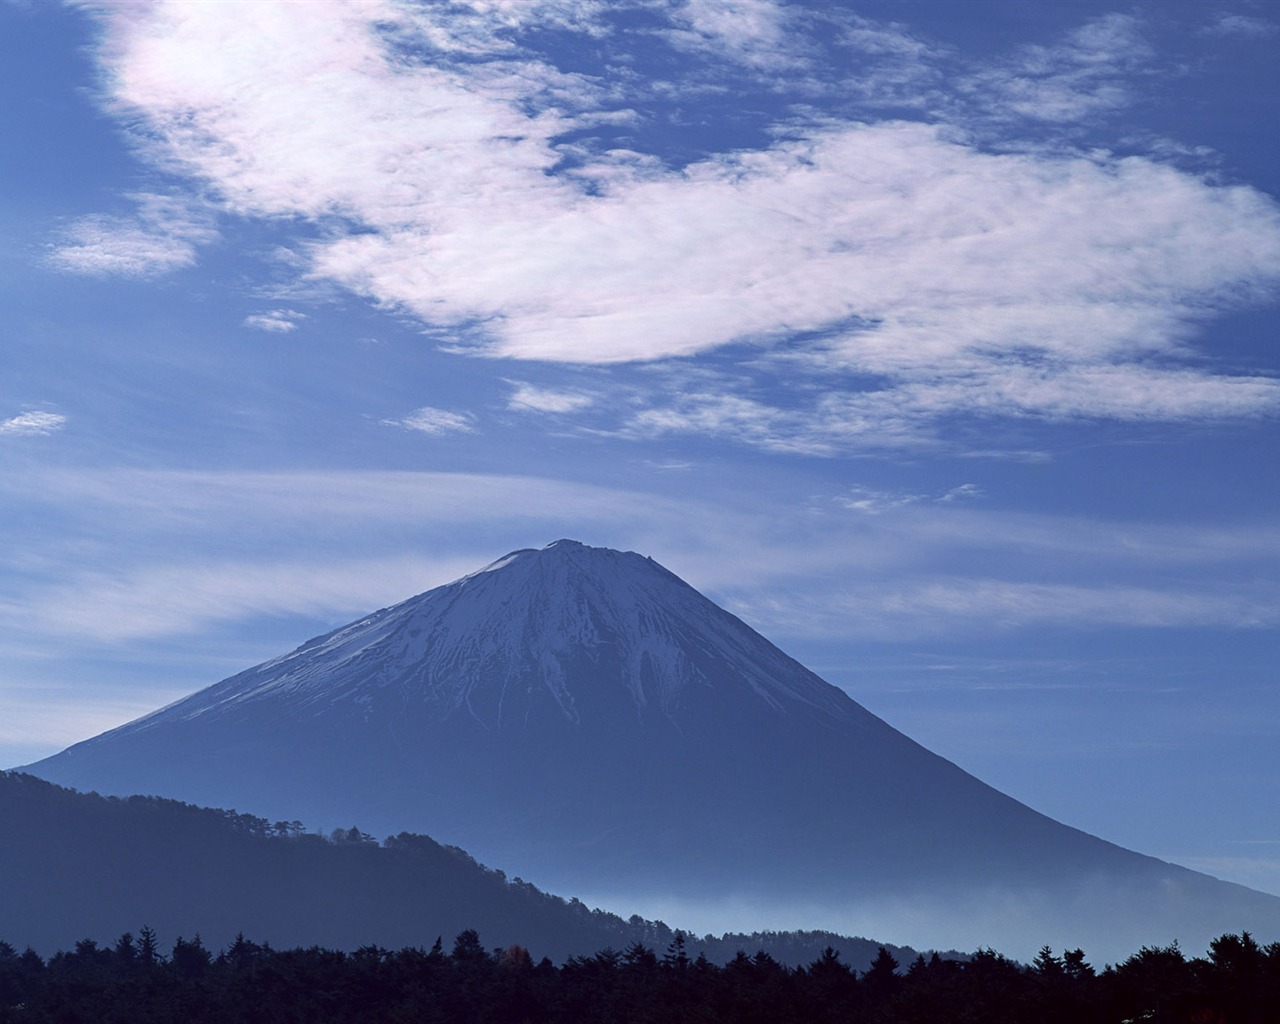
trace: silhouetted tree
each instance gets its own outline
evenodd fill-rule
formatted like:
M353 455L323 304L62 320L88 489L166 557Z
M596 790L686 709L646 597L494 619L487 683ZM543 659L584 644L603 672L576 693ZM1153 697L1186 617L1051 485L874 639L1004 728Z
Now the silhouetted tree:
M144 926L139 930L138 949L138 958L141 963L148 966L160 963L162 959L159 949L155 932L148 926Z
M190 942L178 937L170 954L170 966L180 974L190 978L198 978L203 976L212 959L210 951L205 949L198 932Z
M690 962L686 950L686 937L682 931L677 930L667 948L662 960L663 967L670 970L686 971Z
M1077 982L1083 982L1096 976L1094 969L1086 960L1084 950L1078 949L1064 951L1063 960L1063 969L1067 976Z
M897 960L882 946L870 966L861 979L869 994L876 998L882 999L896 991L900 980L896 972L899 965Z
M462 962L475 961L487 958L488 955L480 941L478 933L475 929L467 929L456 935L451 954L453 960Z
M112 952L119 966L126 968L132 967L138 960L138 950L132 934L126 931L117 939Z

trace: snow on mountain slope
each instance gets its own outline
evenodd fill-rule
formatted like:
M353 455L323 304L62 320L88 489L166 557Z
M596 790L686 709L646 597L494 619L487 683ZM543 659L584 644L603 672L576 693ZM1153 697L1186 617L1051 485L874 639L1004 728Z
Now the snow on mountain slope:
M531 705L549 700L568 722L579 722L582 679L627 696L638 718L650 710L675 718L691 690L730 685L783 715L800 711L844 722L866 714L841 691L820 679L658 564L642 556L560 540L544 548L515 551L472 574L352 623L117 730L118 734L139 731L177 720L231 714L255 702L274 702L296 714L326 714L354 704L370 710L379 691L431 710L439 718L463 712L487 728L501 729L526 724ZM584 672L583 652L590 652L588 671Z

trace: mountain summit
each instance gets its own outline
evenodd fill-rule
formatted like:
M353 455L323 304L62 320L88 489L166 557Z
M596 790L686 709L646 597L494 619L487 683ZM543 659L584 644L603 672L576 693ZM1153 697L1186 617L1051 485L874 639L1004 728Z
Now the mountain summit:
M673 724L699 703L715 702L725 707L760 704L759 710L844 720L860 711L841 692L814 676L657 563L642 556L560 540L542 549L517 550L474 573L313 640L292 653L249 670L110 734L121 736L196 717L227 718L263 705L295 715L379 717L381 711L444 720L460 714L487 731L513 733L558 725L591 729L598 714L633 719L636 725L661 719Z
M1219 933L1250 928L1268 938L1280 937L1280 900L1122 849L1036 813L911 741L647 557L562 540L543 548L516 551L461 579L339 628L295 650L25 769L56 783L117 794L156 794L328 827L355 823L377 832L422 831L547 887L646 910L667 909L739 927L832 927L928 944L1032 951L1045 941L1105 952L1174 940L1200 946Z

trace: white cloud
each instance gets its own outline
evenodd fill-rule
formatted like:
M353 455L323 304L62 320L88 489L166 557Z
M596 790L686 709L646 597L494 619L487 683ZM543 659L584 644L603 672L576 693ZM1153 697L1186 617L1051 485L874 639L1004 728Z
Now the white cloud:
M774 407L753 398L730 394L696 391L679 397L672 405L645 409L629 417L622 429L623 436L639 438L657 438L672 434L694 433L721 436L772 451L811 455L831 455L837 450L838 442L813 421L823 417ZM885 424L878 424L876 429L883 436Z
M296 329L307 318L305 314L291 309L274 309L247 316L243 322L243 326L275 333L287 333Z
M63 428L66 422L65 415L41 411L28 411L0 422L0 435L33 436L49 435Z
M1280 31L1280 26L1274 22L1252 16L1237 14L1230 14L1223 12L1218 15L1217 19L1203 30L1204 34L1223 36L1241 36L1255 38L1267 38Z
M901 491L884 491L860 485L853 486L845 493L835 497L835 503L840 507L867 515L878 515L924 502L949 503L971 500L982 496L983 490L975 484L967 483L952 488L932 499L925 495Z
M972 483L965 483L952 488L935 500L945 503L971 500L983 497L984 491L980 486Z
M772 0L719 0L715 3L687 0L672 9L672 20L677 26L666 33L668 40L678 47L703 53L716 58L729 58L750 67L768 70L788 67L803 62L804 47L798 42L799 34L789 31L788 22L792 20L792 10Z
M954 412L1005 417L1170 419L1269 414L1280 408L1280 387L1274 379L1217 374L1190 346L1205 318L1273 295L1280 278L1280 208L1256 189L1217 185L1150 159L983 150L946 125L825 119L819 127L778 126L773 143L668 169L655 155L610 149L561 174L561 136L592 121L636 116L618 86L563 72L512 41L522 19L549 19L569 30L599 35L603 8L556 5L407 6L384 0L361 5L102 5L113 108L144 124L154 159L205 184L227 209L242 215L324 221L323 238L299 244L313 279L329 280L450 334L459 352L593 365L690 357L733 344L760 346L801 335L819 396L806 408L776 408L754 394L688 394L664 409L652 401L622 431L645 436L675 431L727 432L774 450L820 453L925 440L937 418ZM1133 17L1116 14L1093 20L1055 46L1030 48L965 80L970 100L1020 119L1069 123L1116 107L1150 53ZM808 31L775 4L744 2L675 8L670 27L725 46L740 60ZM904 31L845 26L845 44L912 50ZM880 382L869 393L830 382L846 372ZM434 66L412 56L415 46L439 56Z
M596 400L593 396L575 391L565 391L543 388L521 381L507 381L515 388L508 400L508 407L515 410L551 413L569 413L587 408L595 404Z
M45 260L48 265L60 270L92 276L117 276L149 278L193 265L196 261L197 246L215 241L218 235L207 212L169 196L143 193L130 196L137 209L133 216L91 215L80 218L63 231L63 241L51 248Z
M399 419L381 421L384 425L395 426L433 436L438 436L450 433L472 433L475 429L475 417L469 413L459 413L431 407L421 407L406 417Z
M854 486L845 494L835 498L837 504L849 510L869 515L876 515L922 501L924 496L902 492L884 492L861 486Z
M838 38L841 43L864 54L908 58L915 62L924 63L937 59L940 55L938 48L917 37L900 24L882 23L863 17L840 12L842 16L839 25Z
M193 265L196 258L195 246L187 239L159 234L125 219L100 216L87 216L74 223L65 232L66 240L50 252L46 262L57 269L94 276L150 277Z
M956 412L985 417L1018 416L1060 421L1089 418L1141 421L1205 420L1270 416L1280 409L1280 378L1256 376L1216 376L1202 372L1127 365L1084 365L1065 361L1022 361L1012 354L1006 359L973 360L968 366L958 365L951 374L900 371L900 382L875 390L820 394L784 408L756 398L724 393L734 385L724 383L720 392L695 391L629 415L621 431L626 437L653 438L676 434L709 434L765 449L825 456L850 451L956 443L935 434L938 418ZM1040 456L1017 451L971 453L1014 459ZM874 360L883 375L890 374L879 355Z
M445 234L403 229L345 237L316 251L316 269L384 301L400 303L428 319L490 320L488 350L504 356L597 364L688 355L744 339L766 339L784 330L826 331L856 318L857 325L823 353L829 361L875 373L979 376L1027 353L1087 365L1177 349L1207 304L1226 303L1240 291L1274 284L1273 259L1280 258L1280 220L1273 202L1247 189L1213 189L1170 169L1137 159L1119 162L983 155L919 124L845 128L754 154L694 165L681 176L638 182L599 201L569 198L476 214Z
M1064 42L1056 46L1026 46L1012 58L979 71L962 84L962 88L988 110L997 115L1065 123L1081 121L1125 106L1131 99L1129 82L1133 73L1153 57L1153 50L1141 34L1139 21L1130 15L1113 13L1093 20L1071 33Z

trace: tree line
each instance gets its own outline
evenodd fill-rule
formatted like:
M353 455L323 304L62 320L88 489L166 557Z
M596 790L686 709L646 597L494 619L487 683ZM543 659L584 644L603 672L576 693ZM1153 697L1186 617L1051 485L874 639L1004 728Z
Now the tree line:
M215 953L197 937L181 938L163 952L152 929L144 928L105 946L86 939L47 958L0 941L0 1024L258 1024L380 1024L411 1021L420 1024L677 1024L1028 1024L1271 1024L1280 1019L1280 942L1261 946L1247 933L1216 938L1204 956L1189 958L1176 945L1142 949L1117 965L1095 970L1080 949L1056 953L1046 946L1029 966L984 949L964 960L921 955L903 966L884 948L864 972L852 968L830 946L806 966L787 967L763 951L714 964L679 931L661 953L640 943L569 958L561 964L533 959L522 946L487 949L474 929L460 933L447 953L439 939L431 949L364 947L349 953L318 947L278 950L242 937Z

